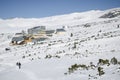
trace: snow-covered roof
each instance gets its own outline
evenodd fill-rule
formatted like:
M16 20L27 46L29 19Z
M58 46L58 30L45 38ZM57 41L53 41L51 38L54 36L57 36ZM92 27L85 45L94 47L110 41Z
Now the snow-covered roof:
M65 30L63 29L56 29L56 32L65 32Z

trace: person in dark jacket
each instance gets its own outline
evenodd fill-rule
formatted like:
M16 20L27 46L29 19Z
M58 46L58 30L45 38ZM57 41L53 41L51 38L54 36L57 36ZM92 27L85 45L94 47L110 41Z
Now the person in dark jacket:
M19 68L20 70L21 68L21 64L22 63L18 62L16 64Z

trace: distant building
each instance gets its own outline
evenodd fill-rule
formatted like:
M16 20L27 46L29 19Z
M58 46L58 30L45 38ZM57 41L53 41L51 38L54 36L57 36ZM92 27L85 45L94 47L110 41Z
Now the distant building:
M28 29L28 35L32 37L33 39L38 38L45 36L45 30L46 30L45 26L38 26Z
M19 44L23 44L24 43L24 39L27 37L22 35L24 34L22 33L16 33L14 37L12 39L11 43L14 45Z
M28 34L35 35L35 34L39 34L43 33L46 29L45 26L38 26L28 29Z
M39 42L43 41L47 39L52 36L54 35L52 34L63 34L67 31L64 30L64 28L53 30L46 30L45 26L38 26L28 29L28 34L25 33L25 31L23 31L20 33L16 33L14 37L12 39L11 43L14 45L19 45L24 44L30 42L36 43Z
M61 28L62 29L56 29L56 34L64 34L65 32L65 30Z

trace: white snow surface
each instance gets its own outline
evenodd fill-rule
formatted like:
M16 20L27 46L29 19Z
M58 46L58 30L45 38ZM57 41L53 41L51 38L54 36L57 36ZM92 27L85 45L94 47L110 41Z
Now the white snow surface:
M120 78L120 64L114 65L110 64L110 66L104 65L102 66L105 73L104 75L98 77L98 72L96 67L95 69L83 70L79 69L74 72L70 74L64 75L66 74L63 74L68 72L68 68L75 64L82 64L89 65L91 61L92 62L96 65L97 65L99 59L106 59L111 60L111 58L115 57L120 63L120 16L119 16L112 18L100 18L100 15L101 16L108 13L108 12L116 10L120 11L120 8L114 8L116 9L112 9L103 11L95 10L80 13L64 14L66 15L54 16L45 18L37 19L34 18L30 19L19 18L9 19L5 19L7 20L0 19L0 51L0 80L109 80L119 80ZM43 42L34 44L33 43L29 43L24 45L19 45L13 46L9 44L13 36L14 36L14 32L19 32L24 29L25 30L26 30L31 27L37 26L39 25L43 25L47 26L48 29L55 29L64 26L66 26L66 32L65 34L57 35L55 34L47 40ZM21 69L18 69L18 66L16 66L16 62L21 62L22 64ZM46 58L47 54L53 56L50 58ZM6 51L5 48L9 48L11 50ZM71 34L72 32L73 36L71 38ZM91 75L92 77L88 76Z

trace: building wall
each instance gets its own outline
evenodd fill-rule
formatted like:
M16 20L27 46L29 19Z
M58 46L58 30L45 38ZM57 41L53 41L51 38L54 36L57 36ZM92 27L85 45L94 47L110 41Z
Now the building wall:
M65 34L65 32L57 32L56 34L60 35Z
M25 40L25 43L30 42L32 42L32 40L33 39L29 38Z

